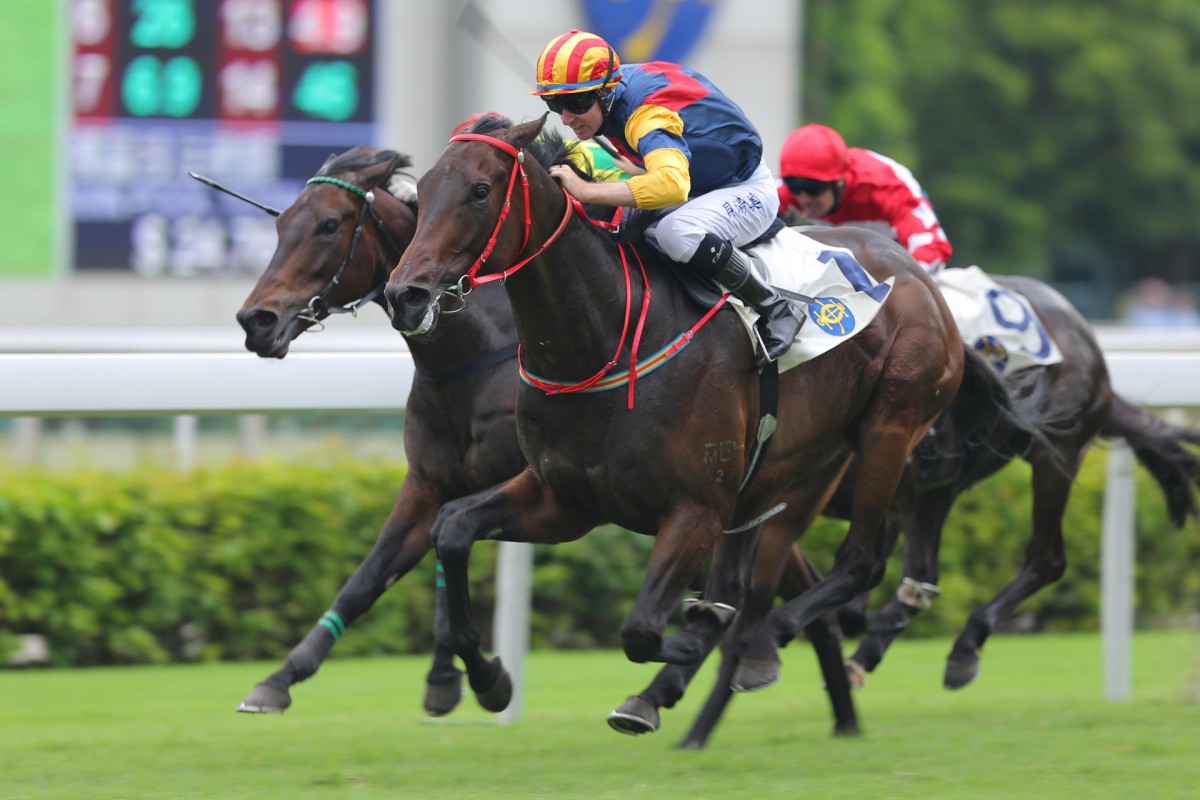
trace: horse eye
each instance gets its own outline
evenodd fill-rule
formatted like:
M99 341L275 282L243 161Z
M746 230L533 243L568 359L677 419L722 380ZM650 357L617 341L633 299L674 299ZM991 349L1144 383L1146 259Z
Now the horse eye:
M490 186L485 183L477 183L472 187L471 194L471 198L474 200L482 200L487 198L490 193Z
M340 225L339 219L331 217L325 220L318 229L318 234L331 234L337 231Z

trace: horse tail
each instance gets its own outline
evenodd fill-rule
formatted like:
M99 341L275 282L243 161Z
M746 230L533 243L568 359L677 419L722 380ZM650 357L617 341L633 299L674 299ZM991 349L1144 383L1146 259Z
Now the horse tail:
M1115 394L1111 413L1101 428L1100 436L1106 438L1122 438L1129 444L1138 460L1153 476L1165 496L1170 519L1176 527L1182 528L1188 516L1200 516L1200 508L1196 493L1200 480L1200 458L1179 443L1200 444L1200 431L1188 427L1172 425L1146 410L1132 404Z
M1059 422L1025 408L1029 403L1022 401L1019 407L1009 386L984 358L968 345L964 350L965 356L963 377L958 392L943 415L953 432L953 446L960 465L955 483L960 492L1013 458L1024 457L1036 443L1049 444L1043 430L1057 426ZM924 448L938 448L935 437L927 437L922 443ZM936 453L926 451L923 455L936 457Z

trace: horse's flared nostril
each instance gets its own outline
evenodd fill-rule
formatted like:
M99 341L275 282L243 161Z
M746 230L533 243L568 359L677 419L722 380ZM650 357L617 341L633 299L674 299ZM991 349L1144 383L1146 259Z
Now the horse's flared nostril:
M433 301L433 294L425 288L412 285L391 285L384 291L393 325L398 331L415 331L428 313Z
M248 336L255 337L261 336L271 332L278 322L278 315L268 310L260 308L241 309L236 315L237 320Z

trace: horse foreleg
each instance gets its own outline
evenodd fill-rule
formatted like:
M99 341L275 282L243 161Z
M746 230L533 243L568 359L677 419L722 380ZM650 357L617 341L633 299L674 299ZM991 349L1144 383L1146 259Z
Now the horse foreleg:
M433 490L411 476L405 482L373 548L339 592L330 608L290 652L283 667L255 686L237 707L238 711L251 713L282 712L291 705L290 686L314 675L340 637L351 624L368 610L390 585L410 571L430 549L429 528L436 514L439 501ZM452 680L449 670L456 672L449 651L441 653L442 667L438 673L442 680ZM448 713L453 707L443 705L442 713ZM444 663L448 655L450 659L447 671Z
M690 584L720 544L722 521L714 511L697 506L690 501L685 501L662 521L656 534L644 581L630 613L620 630L626 658L636 663L655 661L685 665L699 664L706 654L705 643L717 639L701 632L712 624L719 631L724 627L720 621L705 614L692 616L692 630L667 639L662 634L670 615ZM709 583L729 581L718 585L739 586L740 576L728 574L742 567L735 551L727 559L715 561Z
M1062 522L1072 483L1084 455L1081 451L1066 471L1043 453L1029 459L1032 465L1033 509L1033 532L1020 574L990 601L970 614L966 625L955 641L948 658L943 683L947 689L963 688L977 677L979 669L979 652L999 621L1009 616L1021 602L1043 587L1060 579L1066 568L1062 529Z
M546 485L528 469L501 485L447 504L438 515L430 534L443 569L444 583L443 603L445 624L440 623L435 626L438 635L464 663L469 683L482 707L498 713L506 708L512 697L512 680L499 657L488 659L482 651L480 633L471 609L468 564L471 547L477 539L519 542L563 542L579 538L595 525L595 520L585 520L561 506Z
M703 601L687 606L687 631L671 638L694 645L702 655L694 664L669 664L660 669L651 683L640 694L631 696L607 717L608 724L616 731L631 735L656 732L660 723L659 708L672 708L682 696L703 662L719 642L742 600L745 584L741 570L734 568L737 563L753 563L748 554L753 552L756 541L756 530L720 537L714 559L715 569L711 570L703 592Z
M939 578L939 556L941 532L955 497L953 486L948 485L923 492L913 502L912 512L906 515L904 524L906 541L903 578L894 598L880 611L868 615L866 633L847 665L854 680L862 681L861 672L872 672L878 666L891 644L917 614L930 606L939 593L936 585ZM885 525L899 524L895 521L897 500ZM887 546L890 553L893 541Z

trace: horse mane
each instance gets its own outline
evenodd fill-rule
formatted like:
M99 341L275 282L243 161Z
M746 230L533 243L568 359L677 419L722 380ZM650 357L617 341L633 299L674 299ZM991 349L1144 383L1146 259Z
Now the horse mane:
M389 149L376 150L365 146L359 146L343 153L331 155L317 172L317 176L329 177L362 171L383 163L388 163L390 168L375 186L362 187L367 190L383 187L392 195L409 206L415 214L417 210L416 191L416 178L405 170L413 165L411 156Z

